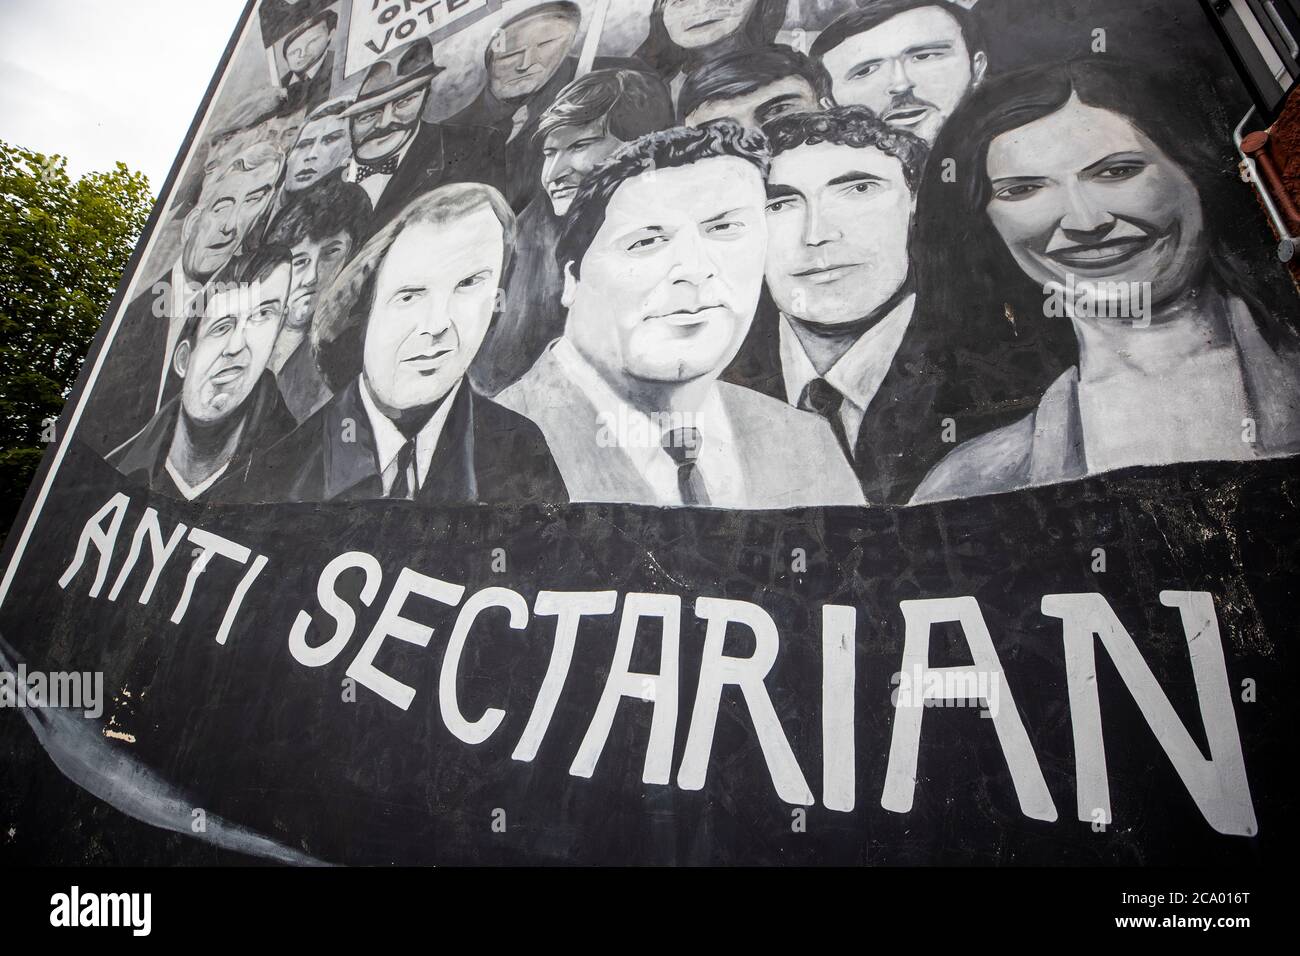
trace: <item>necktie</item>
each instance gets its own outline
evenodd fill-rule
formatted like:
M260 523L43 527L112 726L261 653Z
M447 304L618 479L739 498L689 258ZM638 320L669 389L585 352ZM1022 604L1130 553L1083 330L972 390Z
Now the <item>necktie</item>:
M678 488L684 505L691 506L706 506L711 503L701 474L697 466L697 461L702 445L702 438L698 429L691 427L682 427L663 432L662 441L665 450L677 465Z
M399 451L397 458L397 473L389 493L388 497L392 499L413 499L419 488L418 476L413 466L415 450L415 439L412 438L405 443Z
M393 175L397 169L399 157L395 155L375 163L367 163L359 161L357 167L356 183L360 184L371 175Z
M800 398L799 407L806 411L810 411L827 419L842 449L851 462L853 457L840 412L844 399L842 394L824 379L818 378L809 382Z

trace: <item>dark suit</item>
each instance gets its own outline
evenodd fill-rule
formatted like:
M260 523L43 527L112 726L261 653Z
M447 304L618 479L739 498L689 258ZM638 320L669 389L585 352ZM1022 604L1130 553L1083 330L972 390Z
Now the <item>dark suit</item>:
M493 396L522 377L533 365L551 341L563 334L566 312L561 302L563 278L554 253L560 230L560 220L554 217L548 196L539 193L518 217L517 242L505 288L502 310L490 328L470 370L471 379L483 394Z
M924 316L913 315L890 367L869 406L856 436L848 436L854 450L853 466L868 504L905 504L931 467L954 446L943 442L945 361L927 339ZM735 359L722 375L722 380L749 387L788 403L781 362L779 332L780 316L765 287L752 328Z
M417 197L447 183L464 182L486 183L504 192L503 139L498 132L490 128L421 122L412 143L374 206L366 231L359 239L363 242L383 227Z
M326 101L330 97L334 64L334 51L328 51L323 58L315 74L310 78L287 72L281 79L281 84L287 92L286 109L294 110L306 107L308 112Z
M555 463L538 428L530 421L476 394L464 381L450 409L427 473L415 500L430 505L556 503L567 503L569 497ZM360 394L359 380L354 380L281 442L253 460L243 498L254 501L349 501L379 499L385 497L374 437Z
M178 393L180 380L168 367L166 385L160 390L164 368L171 362L166 352L172 298L171 273L166 273L156 281L146 285L143 292L126 307L77 427L77 436L103 455L123 444L151 421L162 402ZM163 315L155 315L155 306Z
M560 92L574 79L578 62L576 57L569 56L563 61L550 81L525 101L509 103L497 99L486 84L471 103L446 121L452 124L483 126L495 129L501 136L506 177L504 193L516 212L521 212L533 197L542 198L540 181L543 163L541 144L535 141L541 114L552 105ZM643 63L634 59L602 57L594 60L593 69L625 68L647 70ZM510 137L516 112L523 106L527 107L527 118L514 138Z
M296 424L283 401L274 377L265 371L245 401L245 425L223 476L198 498L205 500L226 500L239 495L253 451L273 444L288 435ZM183 497L165 467L180 412L180 395L166 402L139 434L106 456L107 460L132 482L175 497Z

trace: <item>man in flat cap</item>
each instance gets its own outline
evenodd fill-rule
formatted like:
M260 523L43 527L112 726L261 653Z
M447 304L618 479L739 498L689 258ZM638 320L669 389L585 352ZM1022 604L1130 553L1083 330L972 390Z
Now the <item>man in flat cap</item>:
M353 104L341 114L349 118L354 157L345 170L344 181L355 182L368 194L373 210L365 235L373 235L418 195L450 182L481 182L498 187L503 185L504 142L497 131L484 127L431 123L420 120L428 100L430 80L444 70L433 61L431 43L425 38L411 44L395 65L383 59L370 67Z
M568 493L539 429L526 419L475 393L465 376L494 315L498 292L510 259L516 230L514 214L497 189L478 183L446 184L416 199L363 247L332 283L319 304L311 336L320 369L336 395L281 442L253 461L244 497L261 501L411 500L427 504L568 502Z

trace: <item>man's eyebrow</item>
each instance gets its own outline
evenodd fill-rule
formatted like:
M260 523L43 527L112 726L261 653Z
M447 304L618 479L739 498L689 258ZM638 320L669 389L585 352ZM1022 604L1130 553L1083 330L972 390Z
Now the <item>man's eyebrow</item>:
M1026 175L1009 175L1011 176L998 177L991 179L991 185L995 186L1002 183L1025 182L1039 182L1044 181L1048 178L1044 176Z
M847 74L855 73L869 66L874 66L884 62L883 56L865 59L849 68Z
M950 50L954 48L954 42L950 40L937 40L919 44L909 47L904 50L904 55L911 55L916 53L929 51Z
M801 94L792 92L775 96L763 102L758 108L757 112L762 111L781 104L797 100L799 99Z
M701 221L701 224L708 224L717 222L742 211L742 207L736 207L718 213Z
M876 182L888 182L885 178L880 176L868 173L864 171L850 171L828 181L826 185L831 186L846 184L866 180Z
M766 185L766 192L769 200L781 198L803 198L803 194L797 189L791 186L780 184L772 184L770 183Z

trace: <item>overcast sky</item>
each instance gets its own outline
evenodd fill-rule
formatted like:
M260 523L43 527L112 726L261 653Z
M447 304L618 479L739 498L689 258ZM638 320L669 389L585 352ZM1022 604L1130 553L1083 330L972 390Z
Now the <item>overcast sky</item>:
M110 169L117 160L146 174L155 193L160 189L244 7L244 0L0 0L0 139L42 152L63 154L74 177L93 170Z

